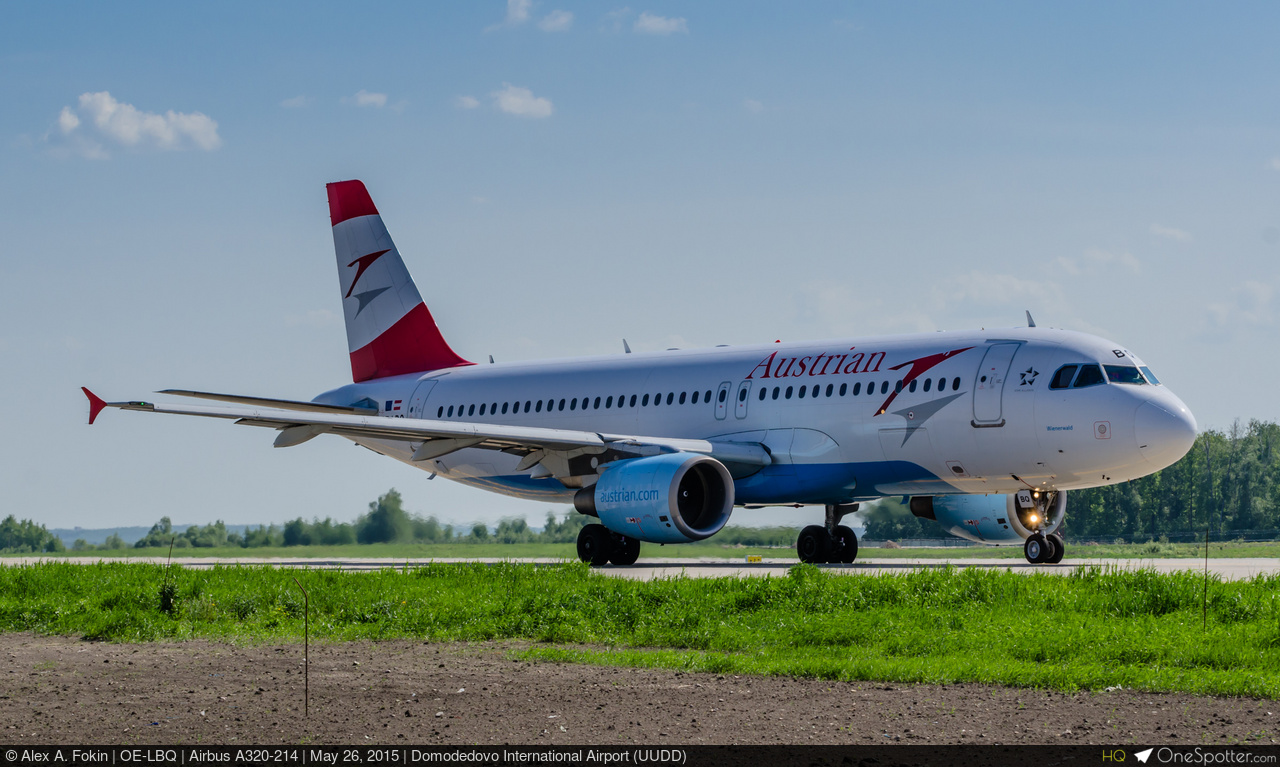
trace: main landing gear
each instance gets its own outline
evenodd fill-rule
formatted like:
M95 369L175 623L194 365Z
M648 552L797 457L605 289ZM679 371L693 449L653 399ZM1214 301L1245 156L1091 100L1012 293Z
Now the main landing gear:
M633 565L637 561L640 550L640 540L629 538L613 532L601 524L588 524L581 529L577 542L578 558L596 568L610 562L616 565L625 566Z
M1065 551L1065 543L1061 535L1055 532L1045 536L1036 531L1024 541L1024 554L1028 562L1034 564L1041 564L1045 563L1056 564L1062 561Z
M840 564L852 563L856 559L858 544L856 536L851 528L839 524L842 517L857 510L858 504L846 505L828 504L826 508L826 526L813 525L805 527L801 532L796 543L797 554L801 562L815 564L825 563Z

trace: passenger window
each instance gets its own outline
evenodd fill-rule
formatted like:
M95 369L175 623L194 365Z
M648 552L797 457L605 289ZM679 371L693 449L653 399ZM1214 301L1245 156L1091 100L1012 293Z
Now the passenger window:
M1100 366L1094 364L1082 366L1076 378L1072 388L1082 388L1105 383L1105 379Z
M634 407L636 406L637 396L633 394L630 397L629 407Z
M650 396L646 393L643 397L641 401L641 405L647 407L649 403Z
M886 394L889 386L889 381L884 381L881 385L880 394Z
M523 412L525 413L529 413L531 409L532 405L531 401L526 401L524 405Z
M572 398L570 401L570 410L572 411L576 410L576 406L578 401L577 398Z
M861 391L861 382L856 382L852 390L852 396L856 396L860 395Z
M929 392L932 384L932 379L924 379L923 390L925 393Z
M662 397L661 393L654 395L653 404L656 406L661 405L661 401Z
M535 412L541 412L543 404L544 403L540 400L536 401L535 410Z
M1145 385L1146 381L1137 367L1121 365L1105 365L1104 368L1110 383L1140 385Z
M806 397L807 386L800 386L797 394L798 398L802 399Z
M699 392L695 391L692 393L691 404L697 404L699 399Z
M762 387L759 391L759 395L758 397L759 401L764 401L766 397L767 393L767 389Z
M496 415L498 411L498 406L496 402L495 403L491 403L489 413L490 411L490 415Z
M744 388L740 390L739 397L739 402L743 402L746 400L748 393L747 389Z
M875 389L876 385L875 382L869 382L867 390L868 395L874 394Z
M917 380L912 380L908 386L909 392L915 392L917 385Z
M846 395L847 389L847 383L842 383L837 394L842 397Z
M472 416L475 414L475 410L476 406L473 404L469 406L468 411L468 416Z
M1056 371L1049 385L1049 389L1065 389L1069 388L1071 381L1079 366L1075 364L1069 364L1061 367Z
M452 417L454 412L454 406L449 406L448 409L447 413L447 417Z
M960 377L954 377L952 383L952 390L958 390L960 386L961 381Z
M502 405L501 413L504 415L508 413L509 403L504 402Z
M789 386L785 389L785 395L784 395L786 399L791 399L793 392L793 387Z
M719 394L718 398L719 402L726 402L727 390L722 389Z
M678 403L682 405L686 403L687 393L681 392L679 396Z
M894 387L895 393L900 393L903 388L903 382L900 380L895 383Z
M704 402L710 402L712 397L712 390L706 390L704 396Z
M599 409L601 404L601 398L597 396L593 402L593 409Z
M674 398L674 393L668 393L666 399L666 405L672 405Z
M479 415L484 417L486 410L486 404L481 403Z
M831 397L834 391L834 385L829 383L826 389L825 396Z
M607 409L611 408L613 404L614 398L613 396L608 396L606 400L605 407Z
M780 387L775 386L772 391L771 399L778 400L780 393Z
M557 409L560 411L565 410L566 400L562 398L559 402Z

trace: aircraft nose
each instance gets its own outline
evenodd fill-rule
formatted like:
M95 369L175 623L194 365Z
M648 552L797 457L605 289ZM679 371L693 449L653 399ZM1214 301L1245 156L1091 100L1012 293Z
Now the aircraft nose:
M1135 435L1140 452L1146 460L1161 468L1171 465L1182 458L1192 448L1197 436L1197 424L1189 409L1178 400L1173 403L1149 401L1138 407L1135 416Z

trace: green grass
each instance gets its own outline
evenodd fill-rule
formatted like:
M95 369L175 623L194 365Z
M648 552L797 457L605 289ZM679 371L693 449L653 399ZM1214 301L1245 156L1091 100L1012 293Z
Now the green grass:
M336 546L312 546L245 548L195 548L173 549L173 560L192 557L251 558L386 558L392 559L459 558L512 559L538 558L576 560L576 545L539 543L513 544L460 542L443 544L402 543ZM1122 558L1195 558L1204 556L1203 544L1159 543L1113 544L1089 546L1068 543L1067 562L1074 560ZM749 555L758 555L770 559L795 559L795 552L792 548L732 547L716 543L714 538L697 543L664 546L643 544L641 558L707 558L742 559ZM925 559L954 560L998 558L1023 559L1022 547L967 546L957 547L886 549L882 548L862 548L859 559ZM1235 558L1243 557L1280 558L1280 542L1254 542L1227 541L1211 543L1210 557ZM168 557L167 548L130 549L112 551L61 552L42 556L53 558L85 556L92 557Z
M56 563L0 568L0 630L66 634L111 641L205 638L228 641L299 641L303 630L303 598L292 578L299 578L311 593L311 637L329 640L415 638L436 641L524 640L535 644L517 652L525 658L829 679L943 683L974 682L1071 690L1109 687L1280 698L1280 575L1228 582L1209 580L1207 630L1201 630L1202 576L1087 568L1067 576L953 568L872 576L833 575L811 566L795 566L783 577L700 579L675 578L644 582L608 577L579 564L540 566L520 564L439 564L366 573L245 567L198 570L112 562L92 565Z

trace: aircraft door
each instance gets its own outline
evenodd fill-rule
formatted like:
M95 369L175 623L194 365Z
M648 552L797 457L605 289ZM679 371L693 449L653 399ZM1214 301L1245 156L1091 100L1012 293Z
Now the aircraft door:
M724 420L727 415L727 402L732 384L728 380L720 384L715 403L715 418L718 420Z
M425 404L431 391L437 383L435 380L421 381L415 390L410 402L409 417L414 418L425 418Z
M738 387L735 406L735 418L742 419L746 417L752 381L743 381Z
M1005 422L1002 416L1002 393L1012 359L1020 345L1019 343L996 343L988 348L978 371L974 385L972 425L976 427L996 427L1003 426Z

